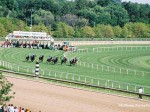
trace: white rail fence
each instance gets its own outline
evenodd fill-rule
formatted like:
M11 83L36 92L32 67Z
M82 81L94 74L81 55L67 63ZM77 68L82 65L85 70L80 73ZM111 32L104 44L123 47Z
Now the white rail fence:
M142 77L150 74L150 72L136 70L130 69L121 68L117 67L119 68L110 66L103 65L93 64L85 62L78 61L77 64L78 65L80 66L89 68L93 70L105 71L108 72L121 74L130 75L142 76Z
M116 46L112 47L101 47L93 48L93 52L100 52L105 51L106 52L119 51L125 51L138 50L150 50L150 46Z
M144 76L149 75L150 73L150 72L136 70L123 68L109 66L96 64L84 62L78 61L77 64L78 65L80 66L89 68L93 70L97 70L109 72L121 74L129 75ZM88 51L87 47L86 49L79 49L78 53L88 52ZM68 53L70 53L70 52L66 52L65 55L66 56L67 56L68 60L72 60L69 58L68 57ZM71 53L75 53L73 52L71 52ZM149 47L150 49L150 46Z
M106 87L116 89L125 90L134 92L138 92L139 87L142 87L143 88L143 92L146 94L150 94L150 87L146 86L139 85L127 83L114 81L110 80L98 79L91 77L87 77L83 76L70 73L55 71L50 70L46 69L40 69L40 71L39 72L41 77L54 78L56 78L64 80L69 80L77 82L83 82L81 83L91 84L97 86ZM35 75L35 68L33 67L28 66L24 66L13 64L5 61L1 61L0 59L0 67L6 69L8 69L12 71L24 73L28 73L33 74L34 77Z

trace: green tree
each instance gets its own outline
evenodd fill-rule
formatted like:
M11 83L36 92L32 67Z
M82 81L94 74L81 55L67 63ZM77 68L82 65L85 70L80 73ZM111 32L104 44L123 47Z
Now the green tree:
M7 103L5 102L11 101L9 100L13 98L13 94L15 93L10 93L12 90L11 89L13 85L14 84L10 83L0 72L0 105L4 105Z
M4 37L8 34L7 33L2 23L0 23L0 37Z
M82 28L82 37L89 38L93 38L95 35L95 33L92 27L86 26Z
M34 25L31 30L37 32L45 32L50 33L50 32L47 27L43 24L38 24L40 25Z
M42 23L46 25L44 26L50 27L54 22L54 18L53 14L49 11L43 10L41 9L39 10L33 14L34 22L36 25L40 23Z
M98 26L94 27L95 37L98 38L102 38L103 36L101 32L102 27L100 26L102 25L96 25Z
M120 26L115 26L113 29L115 39L116 38L120 38L121 37L122 29Z
M101 25L100 27L101 33L104 39L105 38L110 38L114 37L114 33L112 27L113 26L107 25Z
M121 37L124 38L130 38L131 36L131 32L126 28L128 27L123 27L121 34Z
M69 38L73 36L74 35L74 31L73 27L70 26L64 23L60 22L57 24L57 29L54 34L55 37L66 38L68 38L69 36Z

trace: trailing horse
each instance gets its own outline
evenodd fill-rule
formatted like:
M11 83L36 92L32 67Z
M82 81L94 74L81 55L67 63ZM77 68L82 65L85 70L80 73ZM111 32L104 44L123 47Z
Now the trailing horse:
M61 59L61 66L62 64L67 62L67 58L65 57L61 58L63 59L59 58Z
M26 56L26 61L29 61L30 56L28 56L30 55Z
M77 58L73 58L75 59L70 60L70 66L73 65L75 65L77 62L78 61Z
M42 61L43 63L44 55L42 55L39 57L39 61Z
M47 61L45 62L48 63L52 62L53 58L54 57L48 57Z
M52 59L52 61L55 65L58 61L58 57L56 57Z
M30 56L31 61L32 63L35 59L36 55L35 54Z

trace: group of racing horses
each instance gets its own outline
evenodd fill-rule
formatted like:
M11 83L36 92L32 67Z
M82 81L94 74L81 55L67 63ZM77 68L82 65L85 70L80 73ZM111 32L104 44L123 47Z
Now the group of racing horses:
M54 56L55 57L49 56L46 61L46 63L49 63L47 64L51 63L56 64L58 62L59 58ZM27 55L26 57L26 61L34 62L36 58L36 55L34 54L30 55ZM77 62L78 61L76 57L74 58L73 59L69 61L70 65L71 67L71 65L75 65ZM66 57L60 57L61 62L61 66L64 62L65 63L68 61ZM44 58L44 55L40 55L38 59L39 59L39 62L43 62Z

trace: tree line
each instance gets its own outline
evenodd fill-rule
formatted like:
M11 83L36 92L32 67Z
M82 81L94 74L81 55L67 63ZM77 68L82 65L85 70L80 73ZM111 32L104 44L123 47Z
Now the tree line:
M44 31L56 37L70 38L71 37L80 37L109 38L115 37L120 38L139 38L150 37L150 4L140 4L129 2L121 2L121 0L76 0L72 1L64 0L0 0L0 36L5 36L9 33L15 30L31 31ZM30 28L31 22L31 18L32 20L32 29ZM32 13L32 17L31 16Z

